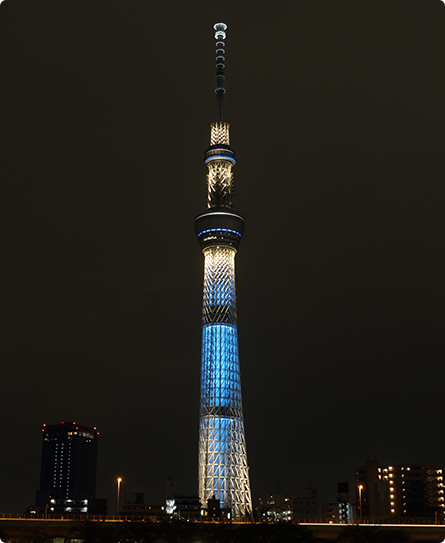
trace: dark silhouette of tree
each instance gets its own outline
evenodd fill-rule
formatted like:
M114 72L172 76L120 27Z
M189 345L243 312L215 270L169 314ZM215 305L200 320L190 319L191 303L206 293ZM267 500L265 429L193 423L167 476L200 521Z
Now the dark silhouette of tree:
M119 531L118 524L93 521L81 521L72 527L70 531L70 537L80 539L84 541L84 543L116 543L119 539Z
M52 543L52 539L48 536L43 528L38 527L30 529L27 529L20 533L19 543ZM8 541L9 538L6 539L2 541Z
M335 541L338 543L409 543L411 539L408 533L402 530L394 529L387 529L370 527L356 526L349 526L342 531L337 537Z
M9 535L7 535L6 531L2 528L0 528L0 539L2 542L6 542L10 540L11 539Z
M319 541L315 537L309 529L298 525L269 523L271 524L253 524L249 525L221 524L203 523L205 524L195 524L195 533L197 537L188 541L193 541L198 540L202 543L315 543Z
M158 535L159 529L150 519L146 521L136 521L124 522L120 527L121 542L122 541L129 543L150 543L155 542Z

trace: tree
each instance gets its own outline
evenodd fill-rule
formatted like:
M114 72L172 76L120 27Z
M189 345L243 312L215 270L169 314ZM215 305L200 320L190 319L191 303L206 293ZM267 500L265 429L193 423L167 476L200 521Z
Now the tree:
M360 526L350 526L341 531L336 540L337 543L409 543L411 539L408 533L402 530L396 529L388 529Z

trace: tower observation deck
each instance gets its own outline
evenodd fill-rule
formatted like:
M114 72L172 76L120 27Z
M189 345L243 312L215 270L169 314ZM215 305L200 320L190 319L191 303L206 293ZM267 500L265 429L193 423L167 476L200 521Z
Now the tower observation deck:
M211 124L210 147L206 150L204 159L208 169L207 180L207 211L195 218L195 230L204 255L204 284L203 293L199 447L199 495L203 506L213 497L220 500L221 507L230 509L234 517L245 517L251 514L252 508L243 416L238 348L235 279L235 258L244 230L244 218L233 211L234 186L232 169L236 162L235 153L230 146L229 135L229 124L223 120L225 42L227 26L223 23L214 24L216 44L216 77L217 121Z

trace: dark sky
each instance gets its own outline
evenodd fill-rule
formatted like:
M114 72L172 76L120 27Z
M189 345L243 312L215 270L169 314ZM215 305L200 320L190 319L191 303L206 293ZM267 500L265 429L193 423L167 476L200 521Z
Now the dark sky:
M145 483L147 501L163 500L166 477L176 476L180 493L196 492L203 257L194 234L193 218L205 209L205 167L201 159L209 141L209 125L215 119L213 23L227 22L226 114L238 160L235 171L236 209L246 217L246 232L237 257L238 323L245 421L253 500L279 490L287 493L316 481L325 500L335 498L337 481L348 480L369 454L386 463L420 462L445 465L443 422L444 347L445 7L441 0L306 0L195 2L132 0L5 0L0 7L0 237L2 257L0 310L1 398L0 497L5 512L20 512L33 501L39 479L42 425L71 420L100 428L98 497L110 497L113 512L117 476L123 477L123 493L133 484Z

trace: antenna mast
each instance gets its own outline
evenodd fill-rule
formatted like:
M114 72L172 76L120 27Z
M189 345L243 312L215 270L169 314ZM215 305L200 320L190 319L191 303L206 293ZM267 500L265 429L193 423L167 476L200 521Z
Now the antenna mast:
M224 65L225 57L224 58L225 50L225 42L227 25L224 23L218 23L214 25L216 44L216 85L215 92L217 96L217 121L223 121L223 107L224 95L226 92L224 85L225 76L224 73L225 63Z

